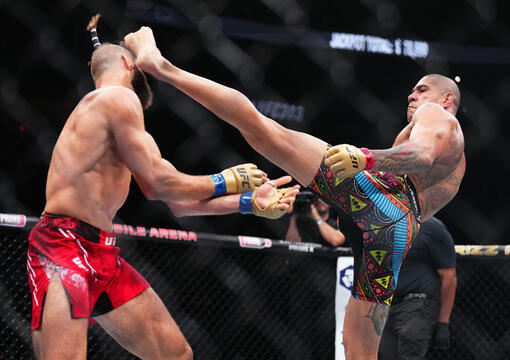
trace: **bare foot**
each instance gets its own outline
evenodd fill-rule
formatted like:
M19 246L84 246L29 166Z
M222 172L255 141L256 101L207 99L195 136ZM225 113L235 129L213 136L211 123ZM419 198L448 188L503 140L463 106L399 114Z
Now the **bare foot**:
M157 62L161 57L160 51L157 47L153 33L151 28L143 26L136 32L128 34L124 37L126 48L132 52L136 57L136 65L145 72L153 74L156 69Z

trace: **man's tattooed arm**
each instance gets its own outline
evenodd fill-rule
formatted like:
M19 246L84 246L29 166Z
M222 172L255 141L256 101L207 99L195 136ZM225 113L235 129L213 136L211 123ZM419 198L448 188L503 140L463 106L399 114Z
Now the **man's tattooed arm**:
M406 174L419 172L428 170L432 164L430 157L426 156L422 148L415 143L408 142L386 150L371 150L374 158L374 170L389 172L396 174Z
M389 310L389 306L381 304L374 303L370 308L367 315L365 317L369 318L372 321L376 335L381 336L387 319Z

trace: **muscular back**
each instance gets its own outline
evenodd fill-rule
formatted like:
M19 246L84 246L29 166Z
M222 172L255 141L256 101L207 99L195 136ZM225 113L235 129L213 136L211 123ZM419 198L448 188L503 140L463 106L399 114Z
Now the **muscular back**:
M457 193L465 171L464 140L462 131L457 119L453 115L433 104L427 104L415 113L411 122L398 136L393 147L408 143L427 144L419 149L425 153L429 151L434 154L432 163L427 170L408 174L416 187L422 213L422 220L426 220L447 204Z
M106 230L111 230L111 222L116 212L126 200L129 189L131 174L127 167L119 158L114 135L110 128L109 120L110 97L115 96L122 96L128 89L119 91L118 87L104 87L90 93L85 96L77 106L67 120L54 148L47 178L45 211L51 213L72 216Z

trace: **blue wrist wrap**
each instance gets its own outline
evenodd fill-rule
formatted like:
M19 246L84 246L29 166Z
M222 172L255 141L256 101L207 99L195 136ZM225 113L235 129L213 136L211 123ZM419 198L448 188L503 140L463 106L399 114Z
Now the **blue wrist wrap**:
M225 195L226 191L226 184L224 178L221 174L213 174L209 176L212 178L215 186L215 193L214 191L213 197L217 197Z
M251 202L251 200L253 192L249 192L241 194L239 204L239 211L243 214L252 214L253 212Z

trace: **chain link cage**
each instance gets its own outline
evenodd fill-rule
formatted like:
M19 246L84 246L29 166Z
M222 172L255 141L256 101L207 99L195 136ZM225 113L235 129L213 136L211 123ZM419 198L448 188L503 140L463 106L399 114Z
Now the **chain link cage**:
M197 242L171 243L138 238L134 242L126 236L119 236L121 255L147 279L169 309L194 351L195 359L203 360L300 359L334 359L336 262L334 257L314 256L304 252L280 252L217 246L197 246ZM458 286L455 304L451 319L451 347L445 351L430 350L426 359L501 360L510 358L510 311L507 303L509 282L510 262L501 258L486 259L471 257L458 257ZM31 298L28 287L26 268L27 229L0 228L1 243L0 296L2 309L0 319L0 359L33 359L30 330ZM112 340L97 323L89 328L88 359L136 359Z

